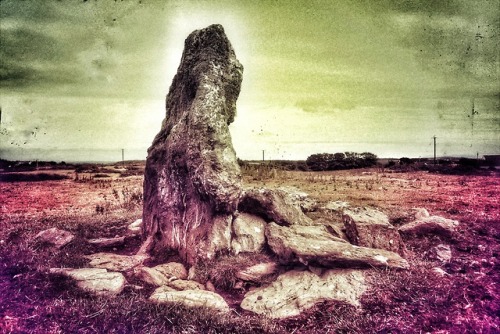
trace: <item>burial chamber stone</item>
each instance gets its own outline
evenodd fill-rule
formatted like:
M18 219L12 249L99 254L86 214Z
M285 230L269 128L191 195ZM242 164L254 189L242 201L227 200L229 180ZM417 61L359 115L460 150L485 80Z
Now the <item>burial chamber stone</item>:
M228 126L234 120L236 111L236 101L239 94L242 80L243 67L236 58L235 53L221 25L212 25L204 29L194 31L187 37L180 65L171 85L166 101L166 117L148 152L145 172L142 234L149 240L146 252L155 249L164 249L175 250L188 263L193 264L200 256L205 257L209 250L211 241L209 237L214 220L218 217L224 221L232 222L232 214L236 211L241 191L241 173L232 144Z

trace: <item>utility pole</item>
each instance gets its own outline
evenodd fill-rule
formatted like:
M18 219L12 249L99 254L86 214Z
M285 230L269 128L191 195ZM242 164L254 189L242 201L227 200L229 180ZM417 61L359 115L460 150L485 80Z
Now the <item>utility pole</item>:
M122 163L123 167L125 167L124 160L124 149L120 150L122 151Z
M434 166L436 163L436 136L433 136L434 148Z
M262 160L264 163L265 159L265 150L262 150Z

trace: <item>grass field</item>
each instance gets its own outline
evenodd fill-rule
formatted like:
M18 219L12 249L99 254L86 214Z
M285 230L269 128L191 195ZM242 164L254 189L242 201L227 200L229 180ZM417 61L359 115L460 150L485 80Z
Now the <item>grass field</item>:
M344 201L353 206L374 206L386 212L395 226L401 225L410 219L412 208L424 206L430 213L461 221L457 233L450 237L438 236L404 237L411 269L406 271L371 270L367 278L372 287L362 296L360 309L347 304L324 302L297 317L283 320L270 320L246 312L235 306L228 316L218 316L204 310L185 309L177 305L157 305L145 302L153 287L133 288L134 281L116 298L95 297L80 291L64 278L47 275L50 267L82 267L86 265L85 255L99 251L84 240L89 238L125 235L126 226L141 216L142 182L140 167L134 166L133 173L108 167L104 170L72 170L42 171L48 175L56 172L65 178L41 180L35 176L0 183L0 332L27 333L423 333L499 333L500 297L498 283L500 279L500 205L500 177L492 171L489 175L444 175L419 171L407 172L373 169L327 172L284 171L254 168L244 170L244 183L249 186L296 187L307 193L321 206L330 201ZM40 230L57 226L76 234L76 239L72 243L58 251L32 240ZM441 243L451 245L453 258L444 266L430 256L430 249ZM139 238L130 237L124 246L110 251L124 254L134 254L142 243ZM219 292L229 299L240 299L230 281L218 284ZM432 270L441 267L447 274L441 277ZM311 218L319 218L317 212L309 212Z

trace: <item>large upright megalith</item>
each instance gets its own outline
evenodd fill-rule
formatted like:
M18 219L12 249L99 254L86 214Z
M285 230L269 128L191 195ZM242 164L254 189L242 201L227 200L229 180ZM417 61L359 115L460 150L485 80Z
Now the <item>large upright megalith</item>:
M194 263L198 257L206 257L210 250L218 248L210 236L213 232L213 221L231 222L241 194L241 175L235 152L232 145L228 126L234 119L236 111L236 101L240 91L243 68L237 59L233 49L221 25L212 25L204 29L197 30L190 34L186 40L181 62L170 88L166 101L166 117L148 152L145 172L144 189L143 234L147 239L148 248L176 250L187 263Z

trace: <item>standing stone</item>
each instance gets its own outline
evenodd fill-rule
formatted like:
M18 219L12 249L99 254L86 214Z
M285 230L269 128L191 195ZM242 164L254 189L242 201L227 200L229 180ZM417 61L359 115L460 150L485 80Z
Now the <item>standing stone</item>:
M163 250L168 249L177 251L185 261L193 265L199 257L206 257L211 242L210 238L213 222L216 217L231 214L236 210L241 192L241 175L235 152L232 145L228 125L233 122L236 111L236 101L240 91L243 70L221 25L212 25L204 29L195 31L188 36L179 68L168 93L166 103L166 117L148 152L145 172L144 189L143 234L150 242L149 249Z

